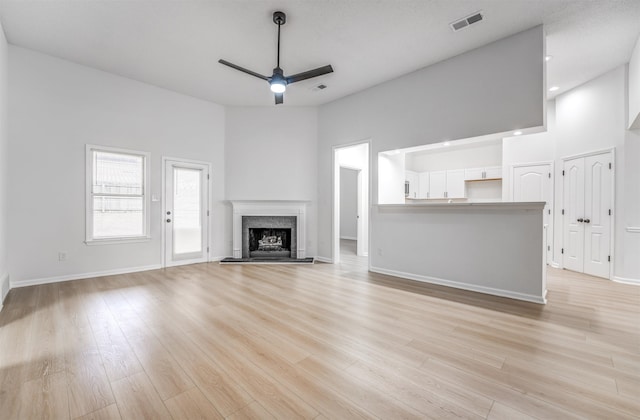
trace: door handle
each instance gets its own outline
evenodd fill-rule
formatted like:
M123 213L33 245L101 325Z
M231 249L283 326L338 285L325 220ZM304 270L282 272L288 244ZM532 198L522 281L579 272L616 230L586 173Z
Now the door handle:
M586 223L590 223L590 219L585 219L584 222Z
M581 218L578 218L577 221L578 222L582 222L585 221Z
M169 223L171 222L171 219L166 219L166 222Z

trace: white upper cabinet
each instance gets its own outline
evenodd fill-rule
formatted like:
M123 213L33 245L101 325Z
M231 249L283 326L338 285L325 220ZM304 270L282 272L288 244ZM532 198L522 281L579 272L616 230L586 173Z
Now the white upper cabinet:
M445 194L447 189L447 171L433 171L429 173L429 198L435 199L440 198L446 198Z
M418 177L419 179L418 198L423 199L430 198L430 172L420 172Z
M465 169L464 172L465 172L464 179L466 181L470 181L492 179L502 179L502 166L495 166L493 167L473 168Z
M446 198L465 198L465 170L460 169L458 170L446 170Z

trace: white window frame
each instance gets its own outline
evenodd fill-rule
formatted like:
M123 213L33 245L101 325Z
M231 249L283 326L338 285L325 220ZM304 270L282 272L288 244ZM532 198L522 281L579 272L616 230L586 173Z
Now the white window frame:
M150 196L149 192L150 168L150 153L128 149L118 148L96 145L87 144L85 150L86 177L85 182L86 189L85 196L85 209L86 231L85 243L88 245L101 245L138 242L145 242L151 240L150 231ZM117 153L143 157L143 184L142 188L143 204L143 235L103 238L93 238L93 192L92 188L93 176L93 151Z

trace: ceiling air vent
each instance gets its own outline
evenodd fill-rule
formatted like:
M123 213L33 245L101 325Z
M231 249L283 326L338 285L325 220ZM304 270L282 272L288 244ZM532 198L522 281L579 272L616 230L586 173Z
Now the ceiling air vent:
M450 26L454 32L465 28L471 25L483 21L483 15L481 11L478 11L473 14L466 17L450 23Z

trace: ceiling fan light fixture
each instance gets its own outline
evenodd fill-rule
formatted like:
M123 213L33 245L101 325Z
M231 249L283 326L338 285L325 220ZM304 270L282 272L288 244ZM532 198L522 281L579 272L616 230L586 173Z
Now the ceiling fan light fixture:
M283 71L280 67L280 31L281 27L286 21L286 16L284 12L276 11L273 15L273 22L278 26L277 45L277 53L276 68L273 69L273 73L271 77L260 74L222 59L218 60L219 63L268 82L270 86L270 90L275 94L275 105L283 104L284 95L287 85L334 72L332 66L328 65L288 76L285 76Z
M286 91L286 87L287 83L286 80L282 74L282 70L278 69L274 69L274 73L270 81L270 88L272 92L277 93L283 93Z
M286 85L282 82L272 82L270 86L271 91L275 93L284 93L286 90Z

